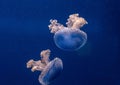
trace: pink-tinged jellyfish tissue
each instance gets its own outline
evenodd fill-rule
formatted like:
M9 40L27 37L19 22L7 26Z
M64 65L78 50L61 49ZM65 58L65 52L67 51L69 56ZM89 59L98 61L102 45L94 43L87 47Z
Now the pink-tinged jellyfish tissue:
M66 25L66 27L59 23L58 23L56 19L54 20L51 19L50 21L50 25L48 25L49 29L50 29L51 33L54 33L54 41L57 47L63 50L70 51L78 50L79 49L86 43L87 39L87 34L83 31L79 29L82 27L84 27L82 26L89 23L83 18L78 16L80 15L78 14L72 14L72 16L71 14L67 20Z
M61 73L63 69L63 64L61 59L59 58L54 58L51 62L49 58L50 54L51 51L48 49L47 50L43 50L40 54L41 58L41 60L36 61L32 60L32 59L27 62L27 68L31 68L31 70L32 72L37 71L41 71L41 74L40 74L38 79L41 84L42 85L47 85L51 83L49 82L51 82L58 77Z

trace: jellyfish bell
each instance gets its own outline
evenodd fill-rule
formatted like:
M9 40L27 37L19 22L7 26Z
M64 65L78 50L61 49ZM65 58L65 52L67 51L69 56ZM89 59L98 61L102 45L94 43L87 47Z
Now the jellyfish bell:
M86 44L87 38L87 34L83 31L78 29L74 29L66 28L61 30L60 30L55 33L54 37L54 41L57 47L63 50L68 51L72 51L80 49L83 45L84 47L85 42Z
M41 73L41 76L40 74L38 81L39 79L39 82L43 85L47 85L55 79L57 78L55 77L58 77L61 73L63 69L63 67L62 60L60 58L56 58L50 62L44 69Z
M70 15L66 23L67 27L66 27L61 24L56 21L58 20L50 20L50 23L52 23L48 26L51 31L51 33L54 33L54 41L57 47L63 50L70 51L74 51L79 49L84 46L87 40L87 34L83 31L79 29L82 27L83 27L83 25L87 24L87 22L84 18L80 17L79 18L79 14L73 14L71 15Z

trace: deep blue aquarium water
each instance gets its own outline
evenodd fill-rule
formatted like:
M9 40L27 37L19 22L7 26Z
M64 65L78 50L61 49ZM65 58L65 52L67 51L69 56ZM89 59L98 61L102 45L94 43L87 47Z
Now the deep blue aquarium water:
M45 71L45 74L41 78L44 82L49 83L50 81L50 85L120 85L120 55L119 51L120 45L119 46L120 41L119 34L120 30L119 30L120 2L119 0L0 0L0 67L1 65L0 74L0 85L41 85L39 80L39 76L42 72L39 71L31 72L31 70L26 68L26 63L31 59L35 60L40 60L39 54L41 50L47 49L51 49L51 55L50 59L52 63L48 63L49 71ZM70 14L74 14L78 13L80 17L82 17L89 23L83 26L80 30L87 34L87 37L81 34L76 35L76 32L74 36L63 33L66 36L59 35L59 33L55 38L55 34L51 34L48 26L50 24L49 20L54 19L59 20L57 21L67 27L66 24L68 18ZM63 63L63 71L62 68L62 64L58 64L60 58ZM59 39L57 36L60 36L63 41L59 43ZM60 65L59 69L55 71L56 68L56 64ZM69 50L71 49L76 51L66 51L66 49ZM67 37L69 42L63 39ZM74 39L79 41L73 43ZM56 63L56 57L59 58ZM55 68L50 69L50 66ZM57 78L57 73L60 74Z

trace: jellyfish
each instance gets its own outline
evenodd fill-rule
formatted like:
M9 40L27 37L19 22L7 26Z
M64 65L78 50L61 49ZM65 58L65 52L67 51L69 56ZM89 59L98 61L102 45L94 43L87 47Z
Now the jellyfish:
M83 18L78 16L80 15L78 14L73 14L68 16L70 17L67 19L66 25L67 25L66 27L59 23L58 23L56 19L53 20L52 18L50 21L50 25L48 25L49 29L51 32L52 33L54 33L54 41L57 47L63 50L68 51L74 51L79 49L84 46L87 40L87 34L83 31L79 29L82 27L84 27L82 26L89 23Z
M41 59L42 60L35 61L32 59L27 62L27 68L31 68L31 70L32 72L37 71L41 71L41 74L40 74L38 79L41 85L48 85L49 84L60 75L63 69L63 64L61 59L57 57L50 61L49 56L50 56L50 52L52 52L48 49L46 50L41 51L40 55Z

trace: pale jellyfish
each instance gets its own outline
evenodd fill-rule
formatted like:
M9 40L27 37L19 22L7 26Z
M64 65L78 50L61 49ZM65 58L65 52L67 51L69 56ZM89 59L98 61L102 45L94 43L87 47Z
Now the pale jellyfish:
M49 58L51 50L50 52L49 48L48 50L44 50L40 53L41 59L41 60L36 61L32 60L32 59L27 62L27 68L31 68L32 73L33 72L37 70L37 71L41 71L41 74L40 74L38 79L39 81L42 85L47 85L51 83L49 82L52 82L55 78L59 76L63 69L63 64L61 59L59 58L54 58L51 62Z
M67 25L66 27L61 24L56 21L58 20L52 20L51 18L50 23L52 23L48 26L51 31L51 33L54 33L54 41L57 47L63 50L70 51L78 50L79 49L86 43L87 39L87 34L83 31L79 29L82 27L83 27L83 25L87 24L87 22L84 18L80 17L79 18L79 14L72 14L72 16L71 14L67 20L66 25Z

